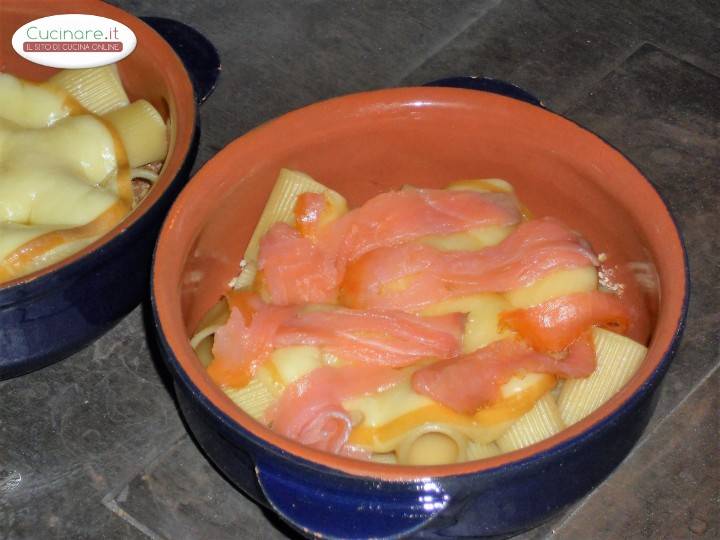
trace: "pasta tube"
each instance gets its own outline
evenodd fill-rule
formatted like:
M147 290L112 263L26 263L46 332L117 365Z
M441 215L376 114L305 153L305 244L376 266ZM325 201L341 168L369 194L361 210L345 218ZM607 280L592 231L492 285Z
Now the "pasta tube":
M102 117L115 129L121 141L127 157L127 162L131 168L162 160L166 157L168 149L168 139L166 125L157 110L146 100L141 99L125 107L112 111Z
M272 225L278 222L293 224L295 219L294 211L298 195L308 192L315 193L331 193L333 198L344 201L345 200L341 195L313 179L305 173L282 168L255 229L246 249L245 256L245 261L256 261L258 253L260 239Z
M603 329L593 328L593 338L596 351L597 365L595 372L585 379L570 379L565 381L558 402L560 413L565 423L571 425L584 418L603 404L622 388L637 370L646 356L647 348L640 344L628 338Z
M396 452L398 463L410 465L435 465L455 463L467 460L467 454L466 450L468 442L467 437L457 430L450 426L442 425L426 424L409 433L397 447Z
M511 184L505 180L497 178L490 178L486 179L472 179L456 181L448 185L446 189L451 190L468 190L484 192L493 192L512 193L514 190Z
M469 441L466 448L466 457L468 461L490 458L502 453L496 443L481 444L474 441Z
M386 453L372 453L371 460L378 463L389 464L396 464L398 463L396 454L393 452Z
M198 324L198 329L191 339L190 344L195 350L196 354L204 366L207 368L213 359L212 351L212 347L214 343L213 335L220 327L224 325L228 318L230 313L228 303L224 297L217 303L206 313Z
M127 106L129 101L122 84L115 64L95 68L63 70L56 74L48 80L47 84L62 89L72 96L80 105L88 111L98 115L103 115L114 110Z
M260 420L269 406L277 399L277 394L273 385L268 379L267 375L261 367L256 376L244 387L239 389L235 388L225 388L223 389L227 396L245 412L256 420Z
M555 401L551 394L547 393L544 397L538 400L533 408L516 422L496 441L499 448L504 452L509 452L529 446L547 438L561 431L565 426Z
M341 195L313 179L305 173L282 168L246 249L240 274L231 280L229 285L236 290L252 286L257 272L257 260L260 240L270 227L277 222L295 224L295 208L298 196L303 193L326 193L338 209L338 213L344 213L347 208L346 200Z

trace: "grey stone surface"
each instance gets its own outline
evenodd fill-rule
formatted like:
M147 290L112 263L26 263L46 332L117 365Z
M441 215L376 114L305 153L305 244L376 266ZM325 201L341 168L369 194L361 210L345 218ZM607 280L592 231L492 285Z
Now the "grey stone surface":
M171 448L165 456L143 474L136 477L113 497L110 506L125 512L147 528L149 532L163 538L182 539L211 538L215 540L262 537L268 539L286 538L284 533L274 527L264 512L235 489L204 460L191 440L185 437Z
M582 503L580 507L556 531L556 537L563 540L579 539L592 530L594 538L717 538L720 534L720 501L717 494L720 489L720 471L717 464L717 456L720 451L720 419L718 412L720 405L720 372L716 369L688 399L679 406L675 413L661 421L645 443L636 449L633 456L624 462L607 481Z
M138 531L126 522L109 512L102 502L104 496L114 487L127 482L185 432L172 400L162 384L147 348L140 309L137 309L110 332L81 352L58 364L20 378L0 382L0 538L85 538L138 536Z
M687 242L693 281L693 295L685 339L663 386L657 411L643 440L611 478L568 513L520 538L717 538L720 494L718 432L720 289L720 259L715 213L720 203L720 101L720 9L714 0L679 2L660 0L590 2L566 0L332 1L172 1L133 0L115 3L136 14L172 17L198 28L216 44L224 61L217 91L202 108L203 137L196 167L237 136L260 123L302 105L339 94L397 84L415 84L450 75L484 73L515 82L540 96L548 105L593 130L627 154L656 184L674 211ZM164 368L155 364L148 346L141 307L96 343L63 362L33 374L0 383L0 539L69 538L282 538L289 532L234 489L211 467L187 435L166 384Z
M720 33L718 29L717 3L712 0L690 0L683 2L660 0L645 0L630 2L623 0L609 0L598 2L587 0L506 0L491 10L404 80L408 83L421 83L439 76L458 75L484 75L511 81L534 93L554 110L563 110L583 92L616 67L642 43L651 41L715 74L720 73Z
M286 112L313 102L343 94L395 85L407 73L437 51L495 4L498 0L451 0L439 2L433 0L391 1L378 0L355 2L264 0L242 1L167 2L161 5L153 1L133 0L117 3L134 14L170 17L192 25L209 37L221 53L223 66L222 77L215 94L201 109L204 137L197 163L202 162L239 135L263 122Z
M720 205L720 104L713 96L720 92L720 78L713 76L650 45L644 45L615 70L592 88L582 100L567 111L567 115L602 136L626 154L652 181L667 201L677 220L687 244L691 274L692 290L686 336L668 375L668 383L663 386L656 419L664 417L717 362L716 354L720 341L718 330L720 323L720 291L716 285L720 280L720 239L713 229L717 209Z

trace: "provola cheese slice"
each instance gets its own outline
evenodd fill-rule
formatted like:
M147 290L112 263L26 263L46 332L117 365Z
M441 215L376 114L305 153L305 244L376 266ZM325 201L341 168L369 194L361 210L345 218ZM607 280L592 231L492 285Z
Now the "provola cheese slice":
M101 120L91 115L81 115L66 118L46 129L25 129L14 131L6 136L3 144L2 153L4 162L22 163L35 169L45 169L60 166L68 172L92 184L99 184L117 169L114 136Z
M59 168L34 168L25 163L0 164L0 221L11 222L29 225L40 224L64 228L86 224L94 219L116 202L117 198L111 191L91 185Z
M71 113L66 101L66 96L60 91L56 91L40 85L28 82L6 73L0 73L0 117L24 127L37 128L46 127Z

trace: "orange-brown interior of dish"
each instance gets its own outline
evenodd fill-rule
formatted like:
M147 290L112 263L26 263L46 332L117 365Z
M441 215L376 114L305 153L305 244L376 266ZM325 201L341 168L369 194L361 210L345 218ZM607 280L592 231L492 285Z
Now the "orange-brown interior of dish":
M170 46L151 28L135 17L117 8L96 0L73 0L62 2L55 2L24 0L4 0L0 5L0 71L31 81L44 81L59 70L29 62L18 55L12 47L11 39L16 29L35 19L61 13L78 13L98 15L113 19L131 27L137 38L137 46L129 56L117 63L122 81L131 102L142 97L154 105L169 124L170 147L159 179L139 206L109 233L99 240L73 256L41 270L12 281L0 284L0 288L21 284L52 271L85 255L129 227L147 211L172 181L182 165L191 143L195 127L196 117L194 97L191 83L182 62Z
M685 279L682 247L673 223L661 200L640 173L619 153L593 135L561 117L520 102L480 92L451 89L410 88L379 91L340 98L299 110L258 128L228 146L199 172L178 200L160 238L154 277L154 290L162 329L184 370L215 405L251 432L299 456L352 473L398 479L479 471L519 459L572 437L607 415L625 401L655 369L675 334L682 308ZM210 381L187 341L203 314L216 303L237 271L246 245L281 166L301 170L346 196L353 206L376 194L406 183L426 187L441 187L457 179L499 177L510 181L535 216L554 215L581 232L598 252L606 252L615 263L644 262L655 264L660 280L659 303L647 361L626 388L591 416L554 437L529 448L484 461L423 468L370 464L319 452L278 436L246 416Z

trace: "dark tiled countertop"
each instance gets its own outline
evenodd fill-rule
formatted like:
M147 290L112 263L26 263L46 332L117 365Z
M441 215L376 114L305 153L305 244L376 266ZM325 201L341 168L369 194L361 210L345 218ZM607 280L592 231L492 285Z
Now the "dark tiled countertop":
M543 99L549 108L583 124L622 150L647 174L670 203L687 242L694 288L685 338L664 383L656 413L636 449L606 482L564 515L520 538L720 538L720 352L720 246L717 215L720 203L720 8L718 0L613 0L600 2L567 0L261 1L172 1L132 0L116 3L135 14L171 17L196 27L213 41L221 53L224 68L216 92L201 109L203 133L197 167L235 137L266 120L319 99L373 88L416 84L451 75L482 74L515 82ZM163 538L182 539L283 538L288 532L227 484L206 461L189 438L146 343L146 307L139 307L100 340L62 363L17 379L0 382L0 539L55 538Z

